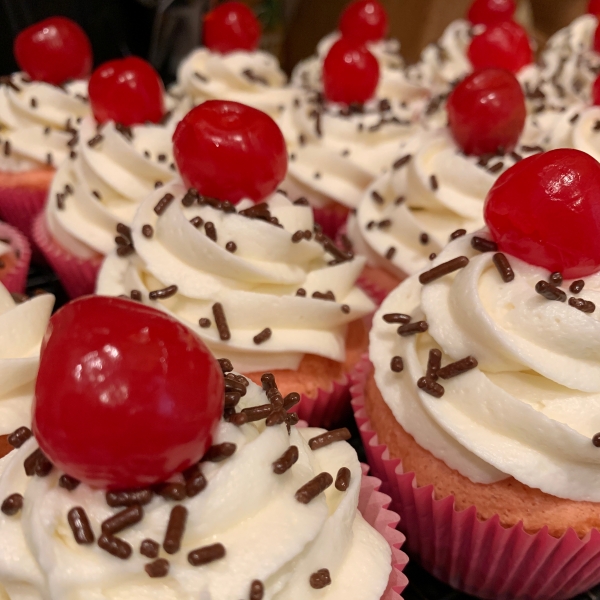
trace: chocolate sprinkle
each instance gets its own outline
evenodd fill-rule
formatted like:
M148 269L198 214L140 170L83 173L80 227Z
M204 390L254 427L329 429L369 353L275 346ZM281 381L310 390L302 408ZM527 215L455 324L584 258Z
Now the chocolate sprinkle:
M476 236L471 239L471 244L472 248L480 252L495 252L499 249L496 243L490 240Z
M350 470L346 467L341 467L338 472L336 477L335 484L336 489L343 492L347 490L349 486L351 478L351 474Z
M231 337L230 331L227 322L222 304L217 302L212 307L213 314L218 332L221 340L226 341L230 339Z
M473 356L469 356L457 361L449 364L441 368L437 371L437 375L441 378L446 380L464 373L478 366L478 362Z
M399 323L406 324L411 321L411 317L408 315L400 313L388 313L383 315L383 320L387 323Z
M103 141L104 137L100 134L98 133L92 138L88 141L88 146L90 147L94 147Z
M214 445L209 448L202 460L204 461L215 462L215 463L220 462L230 457L235 453L236 449L236 444L225 442L220 444Z
M564 302L567 300L567 296L565 292L559 288L545 281L539 281L535 287L535 291L542 296L547 299L553 301L557 301Z
M165 499L175 501L181 501L185 499L186 495L186 488L185 484L181 483L171 482L166 482L154 486L154 489L158 495Z
M575 298L573 297L569 299L568 304L573 307L585 313L591 314L595 312L596 307L594 303L590 301L587 301L581 298Z
M299 457L299 452L296 446L292 445L286 450L282 456L272 463L273 472L278 475L280 475L288 471L297 461Z
M203 221L202 217L198 216L196 216L190 220L190 222L194 227L198 229L201 225L202 226L204 221Z
M403 359L399 356L395 356L391 359L390 363L390 367L393 372L398 373L402 372L404 370L404 366Z
M217 242L217 234L216 229L213 222L206 222L204 225L205 233L208 238L215 242Z
M426 233L421 233L419 239L421 244L423 245L427 245L429 242L429 235Z
M52 463L48 459L42 451L42 450L38 448L24 460L24 465L25 471L27 476L31 476L36 475L40 477L45 477L50 473L53 467Z
M421 274L419 278L420 283L424 285L460 269L465 267L469 263L469 259L465 256L460 256L439 265Z
M237 249L237 245L232 241L228 241L225 247L225 249L228 251L232 253L235 253Z
M249 600L263 600L264 594L264 586L261 581L255 580L251 583L249 596Z
M154 208L154 212L159 216L163 214L174 199L174 195L167 193L161 198Z
M224 557L226 553L224 546L222 544L218 543L209 546L205 546L192 551L188 555L188 562L193 566L202 566Z
M387 251L385 255L386 259L391 260L392 260L396 252L396 248L394 247L390 247Z
M333 484L333 478L328 472L322 472L304 485L296 491L295 496L297 501L303 504L308 504L320 494Z
M384 199L382 195L378 192L376 190L372 190L371 195L372 199L378 204L384 204Z
M206 488L207 482L202 472L200 464L197 464L184 471L184 477L186 481L186 491L187 497L194 497L204 490Z
M585 284L584 280L580 279L572 282L569 288L570 291L574 294L579 294L583 289L585 285Z
M149 577L154 578L160 578L168 576L170 566L168 561L164 558L160 558L146 565L145 566L145 570Z
M428 329L428 325L426 321L419 321L411 323L400 326L397 330L397 332L400 336L405 337L417 334L426 332Z
M148 558L154 559L158 557L160 548L159 543L151 539L146 539L141 542L140 549L140 554Z
M140 489L123 490L115 491L108 491L106 494L106 501L109 507L128 507L146 505L150 503L154 495L151 489L140 488Z
M233 371L233 366L230 360L225 358L220 358L222 359L218 359L218 361L223 372L224 373L228 373L232 371Z
M593 436L592 441L593 445L596 447L600 447L600 433L597 433Z
M168 299L177 293L178 289L177 285L172 285L158 290L154 290L149 293L150 300Z
M8 516L14 516L22 509L23 505L23 495L16 493L7 497L2 503L0 507L0 511L4 514Z
M189 188L183 197L181 202L184 207L189 207L199 200L199 195L198 191L194 188Z
M68 491L72 491L76 489L80 485L80 481L68 475L64 474L59 478L58 485L62 488Z
M310 586L314 589L322 589L326 587L331 584L331 579L330 574L328 569L324 568L319 570L315 573L311 574L309 580Z
M465 229L458 229L451 233L449 240L451 241L463 236L467 233Z
M185 530L188 514L188 510L182 505L176 505L171 511L163 544L164 550L169 554L176 554L180 549L182 540Z
M443 387L435 381L427 379L426 377L422 377L417 381L417 386L425 392L434 397L439 398L443 396L445 391Z
M310 439L308 443L311 450L315 451L336 442L349 440L351 438L351 434L347 428L341 428L336 430L328 431Z
M253 342L258 345L259 345L270 339L272 335L272 332L270 328L265 328L258 334L253 337Z
M144 513L143 509L140 504L130 506L124 509L102 522L101 527L103 534L112 535L118 533L131 526L138 523L143 519Z
M15 448L19 448L27 441L31 438L33 434L29 428L23 426L19 428L9 435L7 440L9 444Z
M125 541L119 538L103 534L98 541L98 546L113 556L120 559L125 560L131 556L132 552L132 546Z
M437 191L439 188L439 184L437 178L433 173L430 177L430 184L431 188L433 191Z
M557 272L555 272L551 274L549 278L549 282L556 286L561 286L563 282L563 278L561 273Z
M507 283L513 281L515 277L514 272L506 256L502 253L496 253L493 257L493 262L497 269L503 281Z
M201 318L200 317L199 322L200 327L204 328L208 328L211 326L211 322L210 319L206 318Z
M408 154L407 154L394 162L393 167L394 170L397 170L409 163L412 158L412 155Z
M77 544L82 545L86 545L91 544L95 541L95 537L85 510L81 507L75 507L68 512L67 519L70 527L73 533L74 538Z
M427 369L426 374L426 378L435 382L438 378L438 372L441 366L442 352L438 349L430 349L428 359Z
M152 238L154 231L151 225L147 224L144 224L142 228L142 234L147 238Z

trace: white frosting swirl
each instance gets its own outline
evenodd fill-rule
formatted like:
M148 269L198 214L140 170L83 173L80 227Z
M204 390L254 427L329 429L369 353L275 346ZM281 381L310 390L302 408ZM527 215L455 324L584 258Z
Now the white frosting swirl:
M266 598L274 600L379 600L386 587L391 567L391 551L385 540L366 523L357 509L362 471L354 450L346 442L338 442L312 452L307 441L324 430L287 428L284 424L266 428L263 420L238 427L221 421L214 443L233 442L237 447L233 456L219 463L202 463L208 487L199 494L180 502L189 512L180 552L170 555L160 552L170 562L168 577L151 579L143 570L151 560L138 553L142 540L150 538L162 544L173 503L157 496L144 509L144 520L118 534L134 548L130 559L120 561L95 545L77 546L67 521L67 511L76 506L84 507L96 537L100 536L101 522L119 510L107 507L104 492L82 484L71 493L58 486L59 473L54 470L47 478L26 477L22 463L37 448L34 438L0 461L0 499L19 492L24 498L24 510L11 517L0 513L0 597L4 591L11 600L63 600L67 599L128 600L237 600L248 597L253 580L263 581ZM334 479L341 466L351 471L350 487L344 493L331 486L307 505L295 500L295 491L319 473L329 472ZM226 557L200 567L193 567L186 561L189 551L219 542L225 547ZM283 475L275 475L271 465L293 444L299 449L299 461ZM251 382L246 396L241 399L239 409L267 403L265 392ZM330 571L331 585L319 590L310 587L309 576L324 567Z
M31 405L39 362L40 347L54 303L54 297L49 294L40 295L20 304L16 304L11 295L1 283L0 286L0 435L8 435L21 426L31 424Z
M239 51L226 54L215 53L205 48L197 48L178 67L177 82L171 89L171 93L186 98L189 108L206 100L214 99L236 101L256 108L270 115L277 123L287 139L292 139L296 136L289 111L292 101L294 91L287 87L287 77L280 67L276 58L268 53L258 50L253 52Z
M80 141L74 149L76 155L75 159L65 161L56 174L53 180L46 209L48 226L54 238L65 248L75 255L86 258L97 254L108 254L114 246L117 223L131 224L140 201L153 191L157 182L168 183L177 175L172 153L172 126L146 124L119 131L111 121L102 127L99 134L95 123L91 117L83 120L79 134ZM101 135L101 142L89 144L97 135Z
M313 231L313 216L311 207L295 205L279 192L266 200L271 215L279 220L283 228L235 213L225 213L208 205L185 207L181 201L186 191L180 183L173 183L150 195L140 206L133 221L132 232L136 253L126 259L111 253L101 267L96 292L106 295L130 294L133 289L141 292L143 302L164 310L187 325L200 335L216 355L226 355L238 369L245 372L285 368L296 369L305 353L314 354L342 362L345 357L345 337L347 324L373 311L373 304L355 283L364 265L364 259L358 258L332 266L327 265L334 258L314 239L294 243L291 236L298 231ZM211 307L217 302L222 304L231 333L231 340L221 341ZM196 217L214 224L218 241L210 239L203 228L197 229L189 222ZM177 285L177 294L165 300L149 300L149 292ZM175 198L160 217L153 209L165 193L173 194ZM271 328L272 336L259 345L252 339L265 328ZM313 292L334 292L335 302L312 298ZM143 225L151 225L154 233L150 239L142 234ZM239 212L253 205L251 201L244 201L237 206ZM206 329L199 326L199 319L209 319L212 325ZM232 253L225 248L229 242L235 242L236 250ZM306 298L295 294L301 287L306 293Z
M22 73L17 73L3 81L10 82L0 86L0 142L2 146L0 154L0 169L4 171L21 171L44 166L56 167L62 163L70 149L67 144L72 136L66 130L77 126L78 120L91 113L87 97L87 81L75 81L60 87L37 81L32 81Z
M600 313L586 314L565 303L548 300L535 292L536 282L549 279L549 272L508 256L516 278L505 284L494 265L492 252L481 254L472 249L470 234L451 242L431 265L438 265L458 256L467 256L471 262L460 271L421 286L415 274L388 296L374 318L370 351L378 387L399 423L424 448L474 482L489 483L511 476L529 486L558 497L581 501L600 502L600 452L591 441L600 428ZM437 399L418 388L416 382L426 373L429 348L440 348L443 366L471 355L478 361L478 367L448 380L439 380L446 392ZM394 326L383 322L382 315L393 312L411 314L413 321L426 320L429 332L404 338L398 335ZM600 304L600 273L586 278L584 288L578 297ZM396 354L404 359L404 372L392 373L389 359ZM570 297L568 281L562 287ZM489 236L485 230L477 235Z

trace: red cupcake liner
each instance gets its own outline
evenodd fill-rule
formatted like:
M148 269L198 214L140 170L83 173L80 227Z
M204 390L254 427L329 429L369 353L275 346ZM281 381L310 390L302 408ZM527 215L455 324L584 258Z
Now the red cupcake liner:
M9 224L17 228L32 241L32 232L33 222L36 216L42 211L47 199L48 189L40 189L20 187L0 187L0 217Z
M11 293L23 293L25 290L27 277L32 253L30 245L26 237L17 229L5 223L0 223L0 238L7 239L16 256L16 261L12 269L2 275L1 282Z
M315 222L319 224L322 228L324 233L331 238L335 240L338 235L339 230L343 228L345 225L350 209L342 205L332 202L331 204L321 207L317 207L313 206L313 213Z
M52 238L47 226L45 213L41 213L35 218L32 231L34 240L47 261L58 276L69 297L73 299L83 295L94 294L97 276L104 257L100 255L90 259L84 259L71 254L61 246Z
M358 508L365 520L384 537L390 546L392 553L392 569L386 590L380 600L400 600L400 595L408 583L406 576L402 572L408 562L408 557L400 550L405 540L405 536L396 529L400 517L388 509L391 500L390 497L380 492L381 480L367 475L369 469L368 465L362 465L363 473L359 497Z
M433 486L418 487L414 473L404 473L401 459L391 459L386 445L379 442L366 413L364 393L365 383L373 368L366 355L356 367L352 375L352 404L369 462L375 475L382 480L382 490L392 497L391 508L401 516L400 527L406 535L408 553L420 562L423 567L439 579L469 594L491 600L565 600L589 589L600 582L600 531L594 530L581 540L572 529L559 538L550 536L546 527L535 534L525 533L522 524L507 528L501 525L498 515L484 521L479 520L474 506L462 511L455 510L453 495L436 501Z

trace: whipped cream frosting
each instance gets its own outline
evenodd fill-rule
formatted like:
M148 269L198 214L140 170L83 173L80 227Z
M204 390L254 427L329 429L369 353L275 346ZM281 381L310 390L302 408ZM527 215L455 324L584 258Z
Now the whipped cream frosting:
M521 145L514 152L505 155L478 157L464 155L457 147L448 130L444 129L416 135L395 162L393 168L374 182L364 194L358 206L357 213L349 218L348 233L357 253L367 256L370 264L382 268L399 277L414 273L426 267L430 262L429 256L442 250L454 231L461 229L471 232L483 227L483 205L487 194L500 174L536 149Z
M464 268L422 286L417 275L410 277L388 296L374 318L370 349L377 385L398 422L424 448L476 483L490 483L511 476L522 483L555 496L580 501L600 502L600 450L591 441L600 428L600 312L587 314L564 302L550 301L534 291L537 281L548 281L550 272L507 255L515 275L514 280L505 284L493 262L494 252L480 253L471 247L472 234L451 242L430 266L437 266L462 255L470 260ZM438 379L445 391L439 399L418 388L417 381L426 375L429 352L433 347L442 351L442 367L470 356L476 359L478 366L449 379ZM397 327L382 320L387 313L403 313L428 324L427 332L403 338L396 332ZM570 281L561 286L568 296L600 303L600 273L584 279L585 286L578 295L569 291ZM401 373L391 372L390 359L399 355L405 364ZM476 234L489 239L487 229Z
M98 254L107 254L113 249L117 223L131 224L140 201L151 193L157 185L165 184L174 179L177 174L172 151L173 124L163 125L148 124L124 128L110 122L98 129L94 120L89 116L81 124L71 158L62 164L53 180L46 209L48 226L53 236L65 249L79 257L88 258Z
M246 372L285 368L296 369L305 354L313 354L342 362L345 357L345 338L347 324L373 311L373 303L355 284L365 262L361 257L330 265L335 258L313 236L294 242L292 237L299 232L314 232L313 210L308 206L295 204L279 191L265 200L268 214L277 219L281 227L260 219L247 217L239 213L254 206L248 199L237 205L237 212L226 212L210 205L187 202L186 190L180 183L174 182L150 195L139 207L132 224L132 239L136 252L124 258L113 252L104 261L97 283L97 293L105 295L137 294L143 302L163 310L183 322L202 337L214 354L228 356L238 370ZM231 339L222 339L213 311L216 302L222 304ZM174 197L160 216L155 210L167 193ZM268 328L272 334L260 343L254 338ZM313 297L314 293L325 294L335 301ZM159 293L157 298L153 292L168 289L172 292Z
M73 81L60 87L37 81L31 81L27 75L22 72L0 79L0 170L12 172L22 171L42 167L56 167L62 163L69 153L68 143L71 138L70 130L77 126L78 121L90 113L86 81Z
M290 108L294 94L293 90L287 87L287 77L280 67L276 58L268 53L258 50L252 52L238 51L227 54L214 53L203 47L195 50L179 65L177 76L177 81L171 89L172 94L183 98L189 109L206 100L214 99L236 101L256 108L270 115L278 124L287 140L295 137L295 131L291 121Z
M54 305L54 297L49 294L40 295L20 304L16 304L11 295L1 283L0 286L0 435L8 435L20 426L31 424L31 406L39 361L40 346Z
M142 521L117 534L134 549L130 558L122 561L99 548L97 544L77 545L66 518L69 511L78 506L85 509L97 542L103 521L120 510L108 508L104 492L82 484L70 492L57 485L60 475L55 468L46 478L25 476L24 461L38 446L33 438L0 461L0 499L18 493L24 497L24 509L11 517L0 512L0 598L3 592L12 600L60 600L80 598L103 600L236 600L248 598L253 580L264 584L264 598L275 600L379 600L386 588L391 568L391 551L385 540L367 524L357 509L361 480L361 468L354 450L346 442L337 442L313 451L307 442L325 430L292 427L289 435L285 424L267 427L264 420L238 426L222 421L216 432L214 443L234 443L237 449L231 457L219 463L202 462L207 485L201 493L178 502L189 511L180 551L167 555L161 548L160 555L171 563L167 577L150 578L143 568L152 561L139 553L142 540L151 539L162 544L172 508L178 503L157 496L145 507ZM341 467L349 469L351 475L348 490L340 491L333 485L305 505L295 499L295 492L319 473L327 472L335 479ZM187 559L189 551L217 543L224 545L225 557L203 566L192 566ZM238 406L244 408L267 404L266 393L252 382ZM275 474L272 465L292 446L297 446L299 459L285 474ZM329 571L331 584L319 590L310 586L310 576L323 568Z

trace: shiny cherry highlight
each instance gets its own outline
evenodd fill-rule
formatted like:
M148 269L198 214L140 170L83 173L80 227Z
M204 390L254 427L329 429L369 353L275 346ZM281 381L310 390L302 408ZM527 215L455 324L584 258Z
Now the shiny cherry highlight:
M20 69L28 74L33 80L46 82L55 85L60 85L72 79L82 79L88 77L92 69L92 49L90 41L83 29L76 22L64 17L52 17L34 24L21 31L16 38L14 45L14 55Z
M186 327L162 312L132 301L96 296L82 298L66 305L52 317L43 342L33 408L33 431L42 450L57 468L75 478L97 488L120 489L143 487L164 481L198 461L210 446L215 429L222 415L224 400L223 376L219 365L201 340Z
M473 73L456 86L450 95L447 104L448 122L450 131L458 146L468 155L480 155L508 152L515 147L524 128L526 116L525 98L521 86L513 74L501 69L487 69Z
M481 24L488 25L495 25L504 21L512 20L516 10L516 5L515 0L474 0L469 9L467 15L468 20L475 25Z
M203 41L205 46L211 51L226 54L237 51L253 51L257 49L262 32L260 23L250 8L243 3L231 1L221 4L207 14L204 19Z
M387 12L383 6L376 0L356 0L348 5L341 15L339 23L339 29L343 37L362 43L379 41L385 38L387 34L389 24Z
M600 232L600 164L587 153L572 149L559 149L531 156L519 162L500 176L488 194L484 209L484 217L492 236L501 250L530 264L542 267L551 272L560 272L565 280L589 276L600 270L600 246L597 242Z

